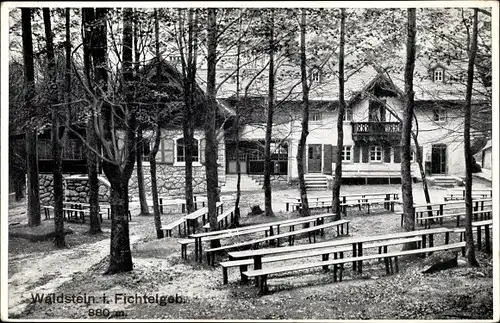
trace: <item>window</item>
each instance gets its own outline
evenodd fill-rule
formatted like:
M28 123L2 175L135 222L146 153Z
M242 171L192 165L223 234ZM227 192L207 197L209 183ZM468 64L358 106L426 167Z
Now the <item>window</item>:
M435 109L433 112L433 121L438 122L442 122L446 121L446 110L442 108L438 108L440 109Z
M249 155L249 160L253 161L264 160L264 156L263 152L262 152L258 150L252 150Z
M76 139L68 140L67 140L63 148L63 159L68 160L82 160L83 158L83 152L81 143Z
M48 160L52 159L51 142L48 140L40 140L38 143L37 148L38 146L38 159L41 160Z
M311 112L309 116L309 120L313 122L316 121L320 121L322 118L322 114L319 112Z
M270 147L271 157L272 160L287 160L288 158L288 149L286 144L284 142L283 144L277 143L270 143Z
M379 146L373 146L371 147L370 148L370 161L381 162L382 160L382 148Z
M444 76L443 69L441 68L436 68L434 71L434 82L441 81L441 83L444 79Z
M186 158L185 151L185 147L184 138L181 138L177 140L177 150L176 148L177 153L177 157L176 161L179 162L185 162L185 156ZM198 140L194 138L193 143L192 156L192 160L193 162L197 162L199 161Z
M343 119L344 122L352 121L352 109L345 109Z
M352 152L352 147L350 146L343 146L342 155L342 161L351 161L351 157L352 155L351 150Z
M180 62L181 60L181 56L175 55L171 55L169 58L170 61L174 63Z
M316 82L320 83L321 81L321 72L316 68L312 70L311 74L311 78L312 82Z

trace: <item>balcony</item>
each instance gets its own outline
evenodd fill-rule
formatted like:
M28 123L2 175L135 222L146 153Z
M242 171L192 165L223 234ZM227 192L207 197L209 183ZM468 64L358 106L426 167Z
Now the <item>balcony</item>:
M401 124L398 122L388 122L370 121L368 122L352 122L352 134L354 142L371 143L380 143L382 142L393 143L399 140L401 136Z

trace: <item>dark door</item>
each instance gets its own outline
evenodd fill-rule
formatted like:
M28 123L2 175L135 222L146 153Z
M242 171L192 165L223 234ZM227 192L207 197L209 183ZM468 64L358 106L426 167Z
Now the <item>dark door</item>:
M322 162L321 161L322 153L322 149L321 144L311 144L313 145L308 145L308 172L311 173L321 173Z
M431 169L432 174L446 174L446 145L444 144L437 144L432 146Z

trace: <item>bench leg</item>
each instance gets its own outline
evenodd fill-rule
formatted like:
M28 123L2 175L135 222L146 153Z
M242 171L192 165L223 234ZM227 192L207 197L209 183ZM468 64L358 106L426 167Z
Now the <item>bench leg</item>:
M258 282L259 280L259 285L260 293L263 295L267 294L268 290L267 281L267 275L263 275L259 277Z
M323 254L322 257L322 261L328 261L329 259L329 254ZM328 271L328 265L324 265L323 268L324 271ZM336 256L336 253L335 254Z
M246 265L241 265L240 267L240 271L241 279L242 283L247 283L248 281L248 277L244 275L243 276L243 272L247 271L248 266Z
M389 260L389 258L387 257L385 257L384 260L386 271L386 275L390 275Z
M357 245L354 243L352 246L353 250L352 248L352 256L355 257L357 256ZM353 261L352 266L353 271L356 271L357 269L357 262L355 261Z
M363 243L358 243L358 256L362 256L363 255L362 244ZM361 274L362 272L362 261L360 261L362 260L358 261L358 273Z
M485 237L486 251L487 253L491 253L490 237L489 226L490 225L486 225L485 228Z
M449 232L446 232L445 235L445 244L449 244L449 239L450 235Z
M481 226L478 226L477 229L477 249L480 250L481 250L482 243L481 242Z
M228 284L228 273L227 269L228 271L227 267L223 267L222 269L223 273L223 283L224 285Z
M395 270L397 274L399 271L399 266L398 257L396 257L398 256L394 257Z

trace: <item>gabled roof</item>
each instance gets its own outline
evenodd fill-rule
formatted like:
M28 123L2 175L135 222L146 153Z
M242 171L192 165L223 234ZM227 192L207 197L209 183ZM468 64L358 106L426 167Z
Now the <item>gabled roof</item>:
M465 101L466 82L450 82L447 74L445 78L445 82L434 82L432 77L431 68L438 66L443 66L448 74L460 71L463 73L464 69L463 62L444 66L442 63L420 58L415 62L414 83L415 101ZM393 60L384 64L370 63L356 70L345 70L345 100L349 101L358 96L364 89L368 89L375 82L389 80L395 93L401 94L404 87L404 58L395 56ZM300 81L300 77L298 73L298 66L294 66L292 72L285 71L282 76L277 79L276 99L279 101L284 99L300 101L302 99ZM313 83L310 89L310 100L327 101L338 101L338 78L334 75L324 75L322 83ZM263 96L267 94L267 73L263 73L263 81L255 83L250 89L249 94ZM478 78L474 83L473 100L482 101L491 99L487 96L488 90L483 87ZM224 82L218 92L218 97L225 98L233 96L236 92L236 82ZM218 69L218 82L225 79L221 76L233 72L229 69ZM202 84L206 74L203 70L199 70L199 76Z

